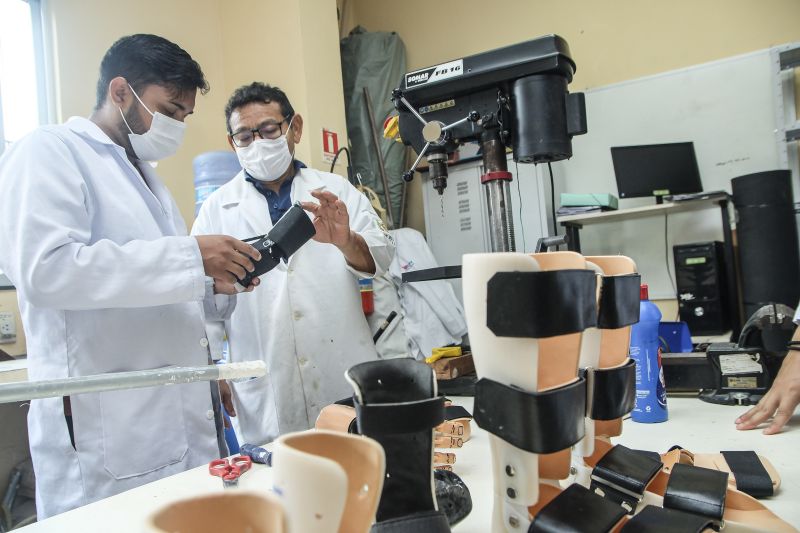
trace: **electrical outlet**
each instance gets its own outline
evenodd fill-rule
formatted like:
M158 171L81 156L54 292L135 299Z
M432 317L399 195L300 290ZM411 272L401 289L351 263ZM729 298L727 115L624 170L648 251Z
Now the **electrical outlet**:
M16 342L16 327L14 314L10 312L0 312L0 344L8 344Z

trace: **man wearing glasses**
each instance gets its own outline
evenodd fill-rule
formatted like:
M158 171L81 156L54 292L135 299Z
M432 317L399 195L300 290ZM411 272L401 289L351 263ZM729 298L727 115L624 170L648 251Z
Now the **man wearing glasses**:
M300 202L313 218L317 235L288 260L263 276L258 291L239 296L235 312L223 323L209 323L208 331L227 334L232 362L261 357L269 369L266 377L223 385L222 396L241 442L263 444L286 432L311 428L321 408L353 392L344 380L344 371L357 363L378 358L362 308L357 278L378 276L388 268L394 253L394 243L366 198L341 176L308 168L294 157L295 146L302 138L303 120L280 89L256 82L236 89L225 109L229 144L235 151L244 170L206 199L193 227L193 234L225 234L245 238L266 234L294 202Z

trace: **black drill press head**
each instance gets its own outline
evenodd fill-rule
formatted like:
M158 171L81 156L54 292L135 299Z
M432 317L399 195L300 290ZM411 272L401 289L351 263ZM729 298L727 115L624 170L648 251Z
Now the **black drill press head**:
M569 158L572 154L571 137L587 132L584 95L580 93L569 94L567 87L576 71L566 41L559 36L551 35L406 73L399 87L393 93L393 100L399 113L399 129L402 140L419 154L425 151L428 156L429 170L434 187L441 193L446 186L446 158L463 143L485 139L487 131L495 130L489 137L500 139L504 147L511 147L515 161L522 163L552 162ZM413 169L403 177L410 181Z

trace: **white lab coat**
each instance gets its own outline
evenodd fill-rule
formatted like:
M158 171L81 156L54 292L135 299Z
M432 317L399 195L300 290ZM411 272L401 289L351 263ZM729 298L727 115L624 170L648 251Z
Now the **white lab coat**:
M261 283L253 292L239 295L235 311L225 325L232 362L262 358L267 366L268 376L231 383L237 416L232 419L240 443L264 444L287 432L307 429L313 425L322 407L353 394L344 377L345 371L353 365L378 358L363 312L357 279L371 274L357 272L348 266L342 253L333 245L313 241L308 242L289 259L261 277ZM266 198L240 173L205 199L192 230L193 234L226 234L243 239L268 233L272 226ZM340 176L303 167L292 179L291 200L316 202L309 191L324 186L346 204L350 218L350 227L365 239L379 275L387 269L394 252L394 243L366 198ZM211 326L207 331L222 331Z
M142 165L147 184L129 162L123 149L115 144L90 120L72 117L65 125L43 127L11 146L0 162L0 266L17 287L22 319L27 333L29 380L40 380L163 367L208 364L208 344L204 329L204 300L209 313L224 312L213 304L196 240L186 235L186 227L169 192L146 163ZM61 397L32 401L28 419L30 444L37 484L37 510L40 519L199 465L219 456L209 383L75 395L71 397L76 449L71 446Z
M396 241L397 253L390 266L391 277L400 287L399 292L404 314L404 327L410 343L412 353L418 360L430 356L433 348L453 344L460 344L467 331L463 308L450 283L445 280L440 280L410 283L402 283L402 273L437 267L439 266L430 248L421 233L411 228L402 228L391 232Z

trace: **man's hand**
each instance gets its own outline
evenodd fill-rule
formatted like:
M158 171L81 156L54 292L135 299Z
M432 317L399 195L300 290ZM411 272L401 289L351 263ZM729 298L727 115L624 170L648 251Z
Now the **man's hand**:
M314 226L317 234L312 238L318 242L334 244L342 252L346 260L354 269L374 274L376 270L374 260L363 237L350 229L349 222L349 215L346 205L335 194L325 191L312 191L311 195L320 201L320 205L310 202L302 202L302 207L314 215Z
M198 243L202 257L204 270L207 276L214 278L216 292L231 294L236 293L232 285L245 276L247 272L252 272L254 268L252 261L259 261L262 255L252 246L232 237L223 235L203 235L195 237ZM233 292L225 292L230 288Z
M230 386L225 379L218 381L221 402L224 407L227 414L231 417L235 417L236 414L232 399L232 392ZM225 421L225 427L229 428L230 426L228 421Z
M800 352L791 351L785 358L772 386L756 406L735 420L737 430L749 430L755 428L772 417L772 423L762 432L766 435L777 434L792 416L800 400Z
M349 224L349 216L346 205L333 193L325 191L311 191L311 195L321 203L302 202L301 206L315 216L313 222L316 232L313 239L319 242L333 244L340 248L347 246L351 239L351 232Z
M214 293L217 294L234 295L243 292L252 292L256 286L260 285L260 278L256 277L251 280L251 281L249 286L242 291L237 290L236 285L227 281L216 279L214 279Z

